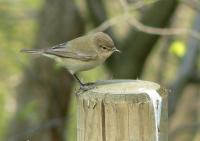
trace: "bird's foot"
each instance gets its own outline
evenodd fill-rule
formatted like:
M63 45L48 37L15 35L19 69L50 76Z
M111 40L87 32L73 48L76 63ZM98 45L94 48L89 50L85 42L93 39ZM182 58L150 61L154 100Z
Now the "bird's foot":
M81 90L85 91L96 88L95 83L85 83L87 84L82 84L80 87Z

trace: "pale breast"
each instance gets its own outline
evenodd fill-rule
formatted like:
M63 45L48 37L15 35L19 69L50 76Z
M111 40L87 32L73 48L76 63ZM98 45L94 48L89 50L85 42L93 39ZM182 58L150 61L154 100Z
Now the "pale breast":
M100 63L101 65L101 61L97 60L99 59L93 61L89 60L91 61L83 61L67 58L63 59L63 62L62 62L65 67L73 74L77 72L84 71L91 69L99 65Z

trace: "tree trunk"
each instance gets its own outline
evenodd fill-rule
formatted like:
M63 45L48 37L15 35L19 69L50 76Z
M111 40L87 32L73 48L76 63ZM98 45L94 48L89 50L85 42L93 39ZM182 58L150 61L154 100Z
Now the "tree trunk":
M136 31L134 27L133 27L121 43L119 41L115 36L110 28L106 30L107 33L111 35L114 39L114 40L117 45L122 50L121 54L111 56L111 57L107 62L107 66L111 71L117 78L136 78L140 76L142 72L143 67L148 56L159 38L159 36L157 35L151 35L143 32L137 31ZM151 8L144 12L141 21L143 24L154 27L165 27L170 20L178 4L178 1L174 0L161 0L157 2L151 7ZM90 15L91 19L92 19L95 26L96 26L100 25L103 21L107 20L106 11L105 6L104 8L104 3L102 0L97 3L95 3L91 0L87 0L88 8Z
M132 29L124 40L122 44L123 46L121 47L122 53L119 55L113 56L112 61L111 59L109 63L108 61L108 66L117 78L137 78L142 74L142 70L146 60L151 52L151 51L159 38L159 36L157 35L152 35ZM144 25L162 28L160 27L165 27L170 20L178 4L178 1L174 0L161 0L157 2L152 6L152 7L145 12L144 13L142 18L141 21Z
M122 51L122 53L118 55L114 55L107 61L107 65L108 67L114 75L118 78L135 78L139 77L142 73L142 70L146 60L151 52L151 51L159 38L159 36L157 35L151 35L143 32L137 31L136 31L134 27L133 27L121 43L116 38L112 32L111 28L107 29L106 32L111 35L115 42L119 47ZM143 24L154 27L165 27L173 15L175 10L178 5L178 1L174 0L161 0L157 2L152 6L152 7L143 14L141 21ZM105 3L101 0L98 4L93 2L92 0L87 0L88 7L91 19L92 19L95 26L96 26L100 25L103 21L107 20L106 11L104 4Z

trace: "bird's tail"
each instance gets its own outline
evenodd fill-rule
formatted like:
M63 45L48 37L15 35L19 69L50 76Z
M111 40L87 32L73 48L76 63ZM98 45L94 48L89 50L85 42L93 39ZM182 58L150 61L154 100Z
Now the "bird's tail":
M39 54L43 53L43 50L41 49L23 49L19 51L21 52L34 54Z

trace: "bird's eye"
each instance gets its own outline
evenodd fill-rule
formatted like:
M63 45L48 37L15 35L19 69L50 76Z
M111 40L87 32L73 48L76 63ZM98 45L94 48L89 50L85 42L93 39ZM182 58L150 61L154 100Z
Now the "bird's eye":
M101 47L105 50L108 48L105 47Z
M107 49L105 46L101 45L99 45L99 47L105 50Z

